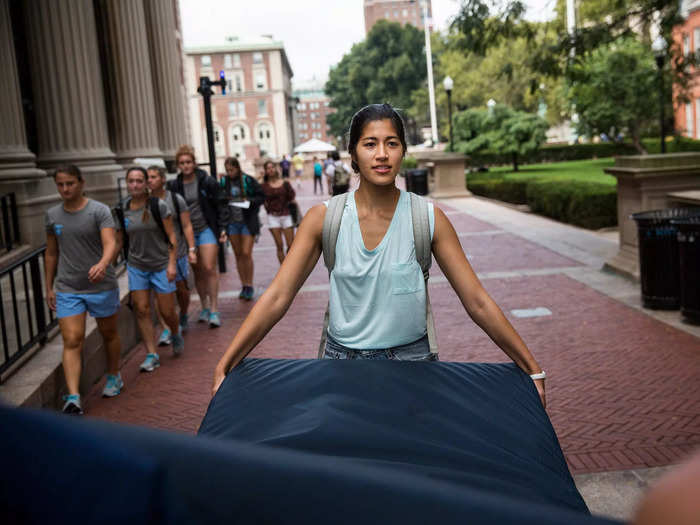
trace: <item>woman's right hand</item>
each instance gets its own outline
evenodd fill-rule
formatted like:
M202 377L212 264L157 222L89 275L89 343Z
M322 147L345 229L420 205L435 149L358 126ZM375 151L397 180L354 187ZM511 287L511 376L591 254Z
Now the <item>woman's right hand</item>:
M53 311L56 311L56 296L55 292L52 288L51 290L47 290L46 299L47 304L49 308Z
M211 394L212 398L216 393L224 380L226 376L224 369L217 365L214 374Z

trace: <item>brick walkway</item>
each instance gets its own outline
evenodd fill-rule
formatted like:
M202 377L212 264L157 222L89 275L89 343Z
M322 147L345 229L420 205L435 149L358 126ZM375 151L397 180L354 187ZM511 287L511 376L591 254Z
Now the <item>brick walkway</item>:
M473 265L485 285L548 372L548 411L573 474L667 465L678 461L700 445L700 341L696 337L670 327L614 300L565 275L562 271L582 264L441 203L450 218ZM196 431L207 408L213 368L253 304L238 301L239 283L231 254L228 273L222 276L220 309L224 326L213 330L201 324L191 324L183 357L172 359L169 348L161 354L162 366L152 374L139 374L138 367L146 352L140 345L122 365L126 389L115 399L100 399L101 384L95 386L85 402L88 415L110 420L191 433ZM250 356L257 357L290 358L315 358L327 296L327 276L321 260L282 321L276 326ZM454 292L434 264L430 291L435 313L441 357L443 361L506 361L506 356L466 316ZM264 289L279 268L270 234L265 228L254 250L256 291ZM547 307L552 316L515 319L512 309ZM311 195L311 182L307 180L298 200L305 210L322 199ZM195 302L190 310L196 313L199 305Z

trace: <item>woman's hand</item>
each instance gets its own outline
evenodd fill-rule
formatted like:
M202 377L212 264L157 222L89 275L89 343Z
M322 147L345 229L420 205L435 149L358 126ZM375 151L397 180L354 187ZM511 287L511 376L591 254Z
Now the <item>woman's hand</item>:
M106 263L99 262L91 267L88 273L88 277L90 282L94 284L98 283L103 280L106 274Z
M166 276L169 282L171 282L175 280L176 276L176 264L174 263L169 263L166 270Z
M46 301L48 306L52 311L56 311L56 295L54 290L53 289L49 289L46 293Z
M213 380L211 395L214 396L218 390L224 380L226 376L223 368L218 365L215 369Z
M539 395L544 408L546 408L545 384L545 379L536 379L538 380L533 380L536 388Z
M222 230L219 237L219 243L225 244L227 240L227 234L225 230Z
M188 252L188 259L189 263L195 265L197 262L197 254L196 250L192 250Z

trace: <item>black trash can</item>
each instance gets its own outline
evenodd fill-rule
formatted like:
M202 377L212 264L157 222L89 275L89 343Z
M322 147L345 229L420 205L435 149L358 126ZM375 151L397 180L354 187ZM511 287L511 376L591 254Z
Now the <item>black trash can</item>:
M404 177L405 181L405 187L406 191L412 191L411 186L411 180L410 171L412 170L408 170L400 174Z
M680 274L680 307L682 315L693 322L700 322L700 216L672 221L673 225L678 229L677 238L679 254Z
M662 210L655 210L633 214L631 217L636 221L638 229L638 245L641 283L643 306L647 308L670 310L678 309L680 305L680 283L679 256L677 236L677 228L671 221L700 216L700 208L673 208Z
M424 168L415 169L407 170L406 175L407 190L419 195L428 195L428 170Z

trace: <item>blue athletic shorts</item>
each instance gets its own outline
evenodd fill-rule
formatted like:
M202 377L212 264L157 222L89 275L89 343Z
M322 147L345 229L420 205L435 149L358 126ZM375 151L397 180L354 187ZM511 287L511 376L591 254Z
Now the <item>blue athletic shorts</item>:
M176 264L176 277L175 281L177 282L182 281L186 281L188 276L189 270L188 256L184 256L177 259Z
M84 313L86 310L93 318L101 318L110 317L118 311L120 305L119 296L119 288L115 289L96 293L72 293L56 292L56 310L58 319Z
M227 225L227 235L252 235L249 230L245 223L234 222Z
M214 244L219 244L216 237L210 228L207 227L199 233L195 233L195 244L197 247L201 245Z
M168 281L165 269L157 272L152 272L140 270L127 264L127 268L129 287L129 291L146 290L153 289L158 293L164 294L174 292L176 288L175 282Z

